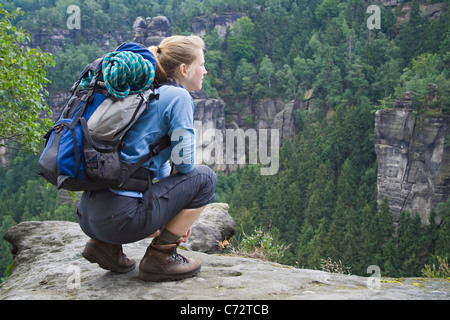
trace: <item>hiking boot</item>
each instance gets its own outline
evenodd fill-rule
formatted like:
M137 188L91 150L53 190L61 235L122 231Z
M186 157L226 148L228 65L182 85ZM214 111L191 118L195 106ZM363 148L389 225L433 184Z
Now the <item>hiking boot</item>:
M112 271L118 273L125 273L130 271L135 268L136 264L134 259L128 259L123 252L121 245L115 245L107 243L94 239L90 239L86 244L86 245L81 255L91 263L96 263L103 269Z
M201 263L198 259L188 259L177 253L177 248L180 242L174 244L156 245L154 244L155 240L153 240L146 252L140 263L138 277L145 281L150 281L159 282L169 280L179 280L195 276L200 271Z

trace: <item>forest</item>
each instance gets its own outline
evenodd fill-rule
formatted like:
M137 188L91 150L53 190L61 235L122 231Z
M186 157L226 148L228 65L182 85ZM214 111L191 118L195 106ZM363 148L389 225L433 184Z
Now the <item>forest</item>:
M22 28L25 33L33 34L45 28L66 28L68 5L78 5L82 13L82 28L92 30L92 34L111 33L128 35L136 17L168 16L175 34L190 34L193 18L233 12L244 14L228 30L222 38L217 29L207 30L204 39L207 46L206 63L208 75L204 85L208 95L226 100L226 120L237 110L239 98L247 97L254 101L275 98L313 102L310 110L295 110L296 135L292 141L286 141L280 151L280 167L277 175L261 176L258 165L246 165L229 174L219 172L215 201L228 203L239 230L234 240L235 247L242 247L254 238L253 247L262 251L277 248L284 249L269 256L276 261L302 268L320 269L322 262L327 259L340 262L354 274L365 275L368 265L380 266L382 276L421 276L425 265L438 265L438 260L450 256L450 201L441 204L430 213L429 225L421 225L419 214L403 212L395 227L387 202L376 203L377 164L374 148L374 112L386 108L392 108L396 98L406 91L414 91L417 102L414 114L418 117L427 117L426 98L430 82L437 87L438 116L450 118L450 34L449 1L399 1L399 6L387 7L380 5L380 28L368 28L367 20L372 15L366 11L372 1L352 0L151 0L147 1L103 0L94 1L54 0L1 0L2 8L10 12L20 7L24 14L10 19L12 25ZM0 236L13 225L26 220L63 220L76 221L74 197L64 195L36 175L38 147L32 148L33 153L16 143L10 143L4 165L0 165ZM51 53L53 61L46 66L47 90L51 94L69 89L82 67L105 52L95 42L89 43L72 30L63 50ZM4 275L12 261L9 244L0 240L0 276ZM429 8L439 8L439 15L430 17ZM269 245L263 245L262 237L270 238ZM111 41L109 51L118 44Z

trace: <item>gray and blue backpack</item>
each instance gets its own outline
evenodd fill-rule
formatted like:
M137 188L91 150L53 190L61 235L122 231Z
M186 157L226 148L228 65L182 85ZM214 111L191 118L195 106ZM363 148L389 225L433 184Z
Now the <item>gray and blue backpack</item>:
M121 158L121 151L124 146L123 140L128 130L148 107L150 100L160 98L153 93L153 81L155 76L156 62L152 52L136 43L124 43L116 49L86 66L70 90L70 95L65 104L59 118L45 136L46 144L38 162L38 170L40 175L57 187L72 191L97 190L112 188L144 192L149 186L153 178L151 171L142 165L170 145L170 139L167 135L149 146L149 152L136 163L128 163Z

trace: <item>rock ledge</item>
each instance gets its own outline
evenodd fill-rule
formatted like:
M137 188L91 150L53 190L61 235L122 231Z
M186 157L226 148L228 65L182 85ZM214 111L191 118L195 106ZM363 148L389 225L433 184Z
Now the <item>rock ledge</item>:
M322 271L298 269L274 263L245 258L189 251L185 251L186 257L196 257L202 260L202 269L197 277L175 282L151 283L142 282L137 276L138 270L125 274L115 274L104 270L82 258L81 253L87 238L76 223L56 221L45 222L24 222L11 228L5 235L5 239L13 245L14 263L11 275L0 287L0 299L79 300L95 299L102 300L129 300L133 299L148 300L176 299L181 300L273 300L350 299L358 300L405 299L425 299L448 300L450 296L450 283L446 280L406 279L402 281L386 281L378 279L327 273ZM139 262L151 239L145 239L136 243L124 245L125 253Z

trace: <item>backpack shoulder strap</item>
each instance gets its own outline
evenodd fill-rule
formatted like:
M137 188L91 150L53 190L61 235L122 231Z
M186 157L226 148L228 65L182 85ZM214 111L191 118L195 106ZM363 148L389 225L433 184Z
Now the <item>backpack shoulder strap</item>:
M171 142L171 140L168 134L165 134L165 135L156 141L152 143L149 147L150 151L137 162L128 168L128 172L124 180L125 181L129 178L130 178L133 173L140 168L143 164L157 155L163 150L170 146Z
M74 93L83 79L87 77L88 74L91 70L95 75L99 72L101 68L101 64L103 60L103 57L101 57L89 64L85 66L85 67L79 76L77 80L73 85L69 92L72 94Z

